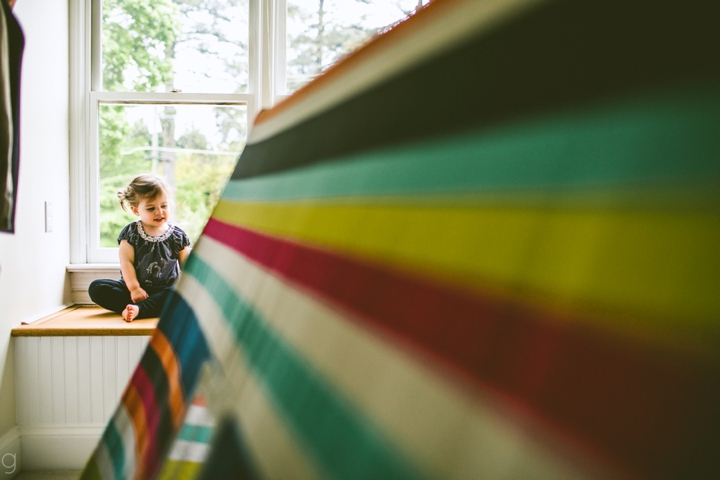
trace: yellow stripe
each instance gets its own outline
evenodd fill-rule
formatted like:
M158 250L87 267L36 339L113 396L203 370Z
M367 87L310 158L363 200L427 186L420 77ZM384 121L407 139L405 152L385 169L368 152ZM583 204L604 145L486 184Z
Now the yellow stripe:
M200 471L204 464L196 462L181 460L167 460L163 465L162 469L157 478L159 480L191 480L199 477Z
M238 203L221 200L213 215L218 220L388 264L445 280L508 295L540 299L546 305L574 310L648 316L655 322L711 327L720 312L717 293L720 289L720 226L717 215L710 213L619 211L588 211L431 206L326 204L313 202L281 203Z

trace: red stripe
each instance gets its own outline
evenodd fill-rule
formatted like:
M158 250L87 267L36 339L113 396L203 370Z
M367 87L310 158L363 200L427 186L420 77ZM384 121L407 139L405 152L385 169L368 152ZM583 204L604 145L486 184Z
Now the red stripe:
M582 321L554 318L552 314L509 301L457 290L376 265L272 237L211 219L203 233L290 281L350 311L375 328L379 328L429 354L503 396L505 400L555 427L611 464L634 476L653 478L703 478L707 472L720 473L720 462L714 462L714 452L720 451L720 366L715 361L705 361L587 327Z
M143 456L142 460L142 471L146 474L156 471L156 466L158 459L157 428L159 421L159 414L155 396L155 392L153 384L142 366L138 366L132 378L132 382L141 396L145 412L147 438L146 451L140 452Z

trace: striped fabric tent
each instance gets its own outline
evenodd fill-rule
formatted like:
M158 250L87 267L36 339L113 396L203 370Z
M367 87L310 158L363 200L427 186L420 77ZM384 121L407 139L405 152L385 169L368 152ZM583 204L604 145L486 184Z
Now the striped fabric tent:
M154 336L85 472L83 478L290 478L295 479L546 478L720 478L720 143L720 2L437 0L405 22L361 48L281 104L259 116L234 173L191 256ZM188 416L196 390L206 399L202 420Z

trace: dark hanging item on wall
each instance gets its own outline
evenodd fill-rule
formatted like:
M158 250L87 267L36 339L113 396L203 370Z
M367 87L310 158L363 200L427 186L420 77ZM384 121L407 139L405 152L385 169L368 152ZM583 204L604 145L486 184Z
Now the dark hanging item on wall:
M11 5L8 0L0 0L2 7L0 11L0 231L14 233L19 167L20 93L21 67L24 44L24 37L21 27L12 12Z

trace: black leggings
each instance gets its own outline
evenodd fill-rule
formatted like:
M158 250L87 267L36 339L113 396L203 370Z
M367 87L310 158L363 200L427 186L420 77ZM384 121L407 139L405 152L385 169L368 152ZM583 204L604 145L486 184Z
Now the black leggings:
M89 296L95 303L102 307L115 312L121 314L128 304L133 304L139 306L139 313L135 319L145 318L158 317L163 309L166 300L173 287L149 288L145 289L149 296L144 300L137 302L133 302L131 298L130 291L122 280L116 280L100 279L92 282L88 289Z

